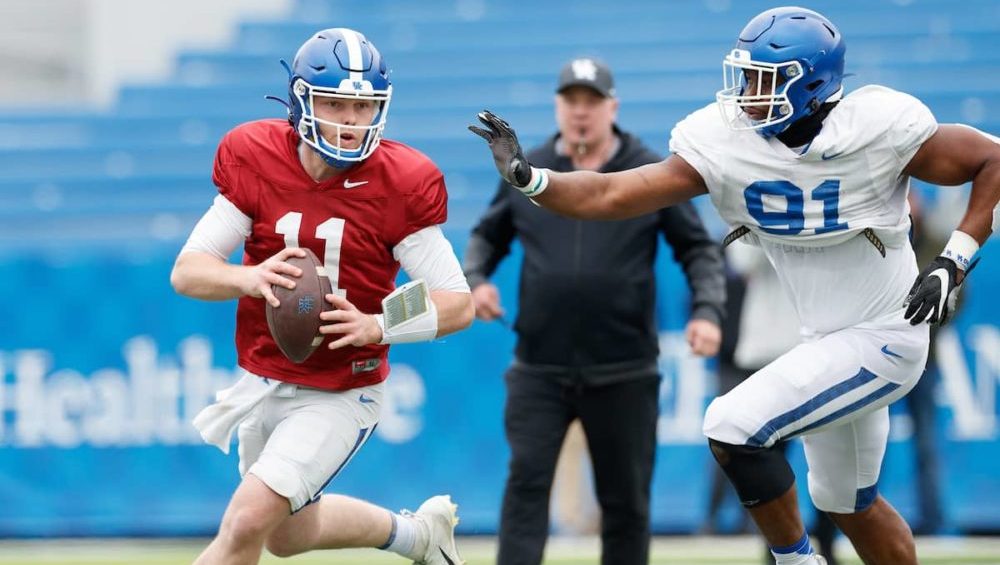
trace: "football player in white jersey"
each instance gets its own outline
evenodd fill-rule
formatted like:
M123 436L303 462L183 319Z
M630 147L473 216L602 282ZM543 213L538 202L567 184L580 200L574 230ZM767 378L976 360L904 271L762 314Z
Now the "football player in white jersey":
M888 405L910 391L924 370L930 324L947 321L963 278L974 265L973 256L996 227L994 216L1000 194L1000 144L969 126L938 125L929 110L914 97L879 86L865 86L845 96L842 85L845 44L837 28L821 14L798 7L771 9L751 19L723 63L725 79L716 103L692 113L672 130L671 155L662 162L608 175L586 171L558 173L530 167L509 124L486 110L478 116L484 127L469 128L487 140L500 174L538 204L566 215L586 219L618 219L639 215L707 193L725 220L735 229L726 240L740 238L760 246L774 265L801 321L804 342L710 404L703 424L712 451L765 537L779 565L825 563L812 551L800 517L792 469L774 445L801 435L807 460L809 491L815 506L831 514L866 563L901 565L917 563L912 533L897 512L878 494L877 483L888 434ZM940 256L919 273L907 235L910 225L907 200L910 176L943 186L973 182L967 212Z

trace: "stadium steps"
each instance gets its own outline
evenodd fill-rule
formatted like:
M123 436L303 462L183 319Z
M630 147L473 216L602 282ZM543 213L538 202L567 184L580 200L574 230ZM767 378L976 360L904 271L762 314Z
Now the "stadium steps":
M483 145L464 129L485 106L507 117L529 147L553 131L552 97L557 68L570 58L583 54L601 57L614 68L623 103L618 122L663 154L671 126L689 112L710 102L720 85L720 59L747 17L772 5L764 1L667 3L645 0L615 6L611 15L606 1L586 0L528 4L517 3L435 0L412 5L388 0L298 0L291 20L274 22L248 21L241 25L231 48L215 51L187 51L178 56L173 78L165 84L124 86L113 111L0 116L0 248L45 238L55 247L128 241L129 246L177 244L212 199L211 165L217 140L234 125L250 119L284 116L280 105L262 99L267 94L285 96L284 71L276 60L290 59L301 42L319 28L341 25L356 26L377 42L391 64L396 89L386 136L409 143L432 157L445 173L451 196L450 229L472 222L492 195L497 178ZM888 0L859 4L820 0L810 5L838 22L848 39L848 88L873 81L919 95L942 122L968 122L993 133L1000 131L1000 75L995 72L1000 52L992 47L1000 27L1000 2L969 0L959 9L947 0L925 0L907 5Z
M493 46L505 41L523 46L544 47L579 44L621 45L636 42L678 43L711 41L725 45L732 42L749 17L762 10L772 7L771 3L741 2L738 10L713 15L700 3L623 3L614 7L614 14L604 13L577 14L564 3L517 4L524 10L501 14L492 14L493 2L480 19L464 19L445 9L434 19L393 18L393 10L385 10L379 18L373 9L345 10L330 18L277 22L247 22L241 26L236 46L241 51L293 51L318 28L344 26L359 29L371 37L383 49L392 52ZM809 5L823 12L835 22L848 39L879 35L911 36L928 34L1000 31L1000 5L989 2L963 3L962 9L943 3L903 7L886 2L868 2L864 8L841 2L816 2ZM506 40L516 33L517 41Z
M679 44L637 38L621 45L603 44L596 50L591 42L581 41L542 49L523 46L499 51L488 44L480 46L471 45L459 50L427 47L418 52L397 52L384 49L394 79L418 83L425 81L439 84L452 80L454 86L461 86L471 80L519 77L554 77L561 65L575 56L588 55L602 58L618 73L635 73L652 72L681 75L688 73L713 71L718 80L722 59L732 42L691 42ZM998 32L994 30L965 35L916 36L910 35L888 36L881 35L865 40L848 41L847 68L854 69L872 66L947 65L976 63L982 65L1000 60L1000 54L992 47ZM175 72L176 83L194 85L231 84L279 84L286 75L278 59L291 60L295 48L259 52L235 49L224 51L186 51L179 55Z
M239 113L221 116L118 117L105 115L69 118L54 116L42 118L0 118L0 162L12 161L16 173L18 155L58 150L54 160L60 160L64 150L68 158L81 150L132 151L158 148L168 152L188 148L202 151L212 157L216 144L224 133L240 122L265 116ZM477 100L449 109L410 109L402 102L391 110L386 135L414 145L424 151L427 143L434 140L474 140L465 128L475 121L475 113L487 107L509 120L521 136L538 139L553 132L552 93L547 92L547 100L525 105ZM690 112L711 102L713 95L707 94L700 99L632 101L621 106L618 121L623 127L640 135L666 139L674 123ZM1000 122L1000 105L996 104L997 93L987 91L967 91L921 96L940 121L967 123L995 133ZM279 107L270 117L281 118ZM35 171L41 177L49 172L45 169ZM0 180L5 177L7 170L0 168Z

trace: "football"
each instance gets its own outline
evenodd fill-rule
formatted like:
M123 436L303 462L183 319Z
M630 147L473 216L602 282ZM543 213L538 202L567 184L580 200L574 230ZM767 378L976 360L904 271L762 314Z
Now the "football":
M303 248L306 257L290 257L286 262L301 269L303 276L296 278L286 275L297 283L294 290L272 285L272 290L281 305L273 308L270 303L266 303L266 316L271 335L284 355L293 362L300 363L306 360L323 341L323 335L318 332L322 322L319 316L321 312L334 309L332 305L325 300L325 295L332 292L331 285L322 265L314 253L308 249Z

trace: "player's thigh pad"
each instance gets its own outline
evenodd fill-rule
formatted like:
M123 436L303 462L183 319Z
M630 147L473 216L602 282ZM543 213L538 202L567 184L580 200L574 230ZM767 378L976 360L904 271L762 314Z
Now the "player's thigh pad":
M828 428L802 437L808 468L808 488L814 505L822 511L840 513L852 513L863 510L873 503L877 495L877 482L889 432L889 407L882 407L842 425Z
M256 476L275 492L288 499L293 513L319 497L323 490L346 465L372 434L379 419L383 397L384 383L340 392L325 391L282 384L276 393L268 397L262 405L260 411L241 425L241 469ZM263 446L257 451L255 460L243 460L244 453L250 457L262 438Z
M725 395L716 398L707 409L704 422L704 433L710 438L729 444L768 447L780 440L843 424L879 409L904 395L916 382L923 370L927 352L927 327L911 326L904 322L881 328L850 328L829 334L815 341L799 345L759 371Z

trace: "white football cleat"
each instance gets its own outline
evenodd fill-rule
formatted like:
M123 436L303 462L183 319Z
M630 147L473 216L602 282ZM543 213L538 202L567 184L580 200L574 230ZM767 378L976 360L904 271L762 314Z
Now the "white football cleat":
M427 499L412 516L426 526L428 533L427 548L423 558L414 562L414 565L464 565L465 561L460 558L456 545L454 530L459 521L457 514L457 505L452 502L450 495L439 495Z

